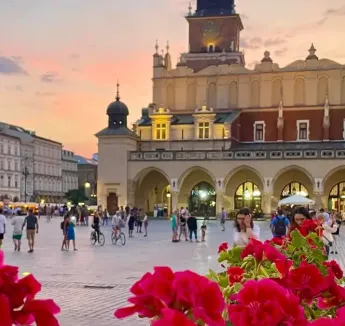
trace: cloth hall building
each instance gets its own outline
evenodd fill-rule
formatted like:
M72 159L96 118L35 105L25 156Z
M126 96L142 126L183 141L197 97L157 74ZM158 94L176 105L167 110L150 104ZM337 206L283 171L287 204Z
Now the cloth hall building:
M157 204L170 210L183 206L200 215L207 214L214 217L224 206L228 213L244 206L269 214L276 207L280 199L297 193L315 200L316 206L345 212L345 66L330 59L318 58L315 46L311 46L306 56L283 67L275 63L269 52L265 52L261 62L252 69L246 68L244 53L240 51L240 34L243 29L241 18L235 11L234 0L198 0L196 11L190 9L186 17L189 27L189 52L182 54L175 69L172 64L168 46L164 56L157 45L153 58L153 100L149 107L142 110L142 115L131 130L127 126L128 107L118 97L107 108L108 126L97 134L99 154L98 177L98 203L112 211L117 205L141 207L150 213Z

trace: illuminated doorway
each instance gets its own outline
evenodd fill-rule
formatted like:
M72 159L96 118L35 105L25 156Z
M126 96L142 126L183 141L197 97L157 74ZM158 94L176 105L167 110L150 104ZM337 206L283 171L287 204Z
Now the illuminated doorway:
M308 191L304 185L298 182L294 181L285 186L282 191L281 194L280 198L283 199L289 197L293 195L298 195L306 197L309 197Z
M208 182L202 182L193 187L189 197L189 211L196 216L207 216L216 217L216 194L215 190Z
M259 211L261 210L261 203L262 201L261 192L257 185L252 182L245 182L238 187L235 194L235 209L237 210L242 208L245 207L249 208L252 212Z
M345 211L345 181L343 181L334 186L331 190L329 195L328 202L328 206L329 210L335 210L335 211L344 213Z

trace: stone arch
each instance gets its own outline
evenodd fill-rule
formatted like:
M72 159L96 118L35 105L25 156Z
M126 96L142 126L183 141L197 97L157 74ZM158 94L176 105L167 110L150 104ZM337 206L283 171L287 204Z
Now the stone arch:
M189 199L192 189L197 185L202 182L207 183L216 189L216 184L215 179L211 172L204 168L199 166L194 167L190 168L183 172L178 180L179 191L178 200L178 205L181 207L189 207Z
M174 85L170 84L167 87L166 96L167 100L166 103L166 108L170 109L174 109L175 107L175 89Z
M215 109L217 105L217 87L216 83L212 82L208 84L207 99L207 105L209 108L213 108Z
M194 83L192 83L188 85L187 90L187 109L190 110L195 110L196 108L196 84Z
M323 75L324 76L319 77L318 82L318 95L317 93L318 99L318 103L319 105L323 105L325 102L327 96L328 98L329 92L329 80L327 76Z
M324 207L329 210L333 209L339 211L343 213L345 212L345 194L344 190L345 186L345 166L343 165L332 170L328 172L324 179L323 184L323 193L322 202ZM331 197L331 192L336 185L341 185L341 189L339 189L340 195L338 192L337 196L332 196Z
M237 108L238 106L238 83L235 81L231 81L229 85L229 102L228 104L229 108Z
M228 211L232 211L236 209L235 206L235 197L236 191L238 187L247 182L254 183L260 191L262 195L264 191L264 180L260 173L255 169L249 166L241 166L231 171L225 178L224 181L224 193L223 204L224 208Z
M135 206L139 208L143 208L146 212L153 212L154 204L160 204L168 206L170 202L168 199L163 197L164 191L166 189L170 189L170 178L165 172L160 169L153 167L149 167L139 172L135 178L133 179L135 187Z
M272 106L277 107L279 106L280 102L282 99L282 89L283 91L282 84L282 80L279 78L275 78L272 82Z
M342 87L341 91L342 99L342 104L345 104L345 75L342 79L342 83L341 87Z
M295 79L294 88L294 104L297 105L305 105L306 101L305 102L306 96L306 92L305 81L304 77L300 76Z
M292 182L298 182L302 184L306 188L309 195L309 198L313 199L314 195L314 182L313 177L307 170L302 167L296 165L292 165L285 168L279 171L272 181L273 198L272 199L272 208L278 207L277 206L281 196L282 191L286 185Z
M252 81L250 86L251 94L251 107L260 107L260 82L257 80L253 80L255 81Z

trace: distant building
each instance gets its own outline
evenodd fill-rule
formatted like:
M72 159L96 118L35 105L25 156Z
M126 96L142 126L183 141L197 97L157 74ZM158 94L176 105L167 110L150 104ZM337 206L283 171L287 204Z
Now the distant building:
M78 165L78 189L84 189L86 195L89 199L88 204L97 205L97 189L98 167L98 161L94 159L89 159L78 155L74 155Z
M63 150L62 153L62 191L66 194L69 190L78 189L78 164L73 152L68 150Z
M2 152L0 147L0 183L7 187L0 186L0 196L7 195L12 200L19 198L20 201L31 201L53 203L62 202L64 197L62 189L62 143L38 136L35 132L16 126L0 122L0 144L3 144ZM3 163L3 169L1 169L1 160ZM3 182L1 182L1 175Z

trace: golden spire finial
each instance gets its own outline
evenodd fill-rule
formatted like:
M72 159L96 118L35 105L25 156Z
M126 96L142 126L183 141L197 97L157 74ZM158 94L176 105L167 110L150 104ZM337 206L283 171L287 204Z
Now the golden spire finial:
M117 86L116 84L117 88L117 93L116 100L119 101L120 99L119 86L120 88L119 79L117 82Z

